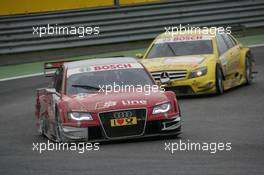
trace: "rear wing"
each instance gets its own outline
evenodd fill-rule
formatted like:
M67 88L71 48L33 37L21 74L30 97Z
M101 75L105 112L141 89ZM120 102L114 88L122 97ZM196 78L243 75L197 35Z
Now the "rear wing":
M53 76L57 69L61 67L64 63L78 61L80 60L61 60L63 61L48 62L44 63L44 75L47 77L53 77Z
M62 66L65 62L71 62L69 61L59 61L57 62L48 62L44 63L44 75L47 77L52 77L56 70Z
M45 77L53 77L53 75L57 69L61 67L64 63L78 61L83 60L85 59L78 59L76 60L68 60L64 61L66 60L63 61L49 62L44 63L44 73ZM116 56L110 56L113 57L125 57L122 55L118 55Z

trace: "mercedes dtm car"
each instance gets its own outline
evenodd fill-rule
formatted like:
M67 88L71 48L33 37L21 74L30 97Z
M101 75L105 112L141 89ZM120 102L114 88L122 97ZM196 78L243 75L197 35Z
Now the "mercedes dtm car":
M171 134L178 135L181 130L181 113L174 93L169 91L165 91L154 83L155 82L144 66L135 59L122 57L118 58L112 58L96 59L68 62L51 62L45 64L45 70L56 69L49 87L37 90L36 103L36 109L37 127L40 133L46 136L50 139L60 142L79 141L89 141L108 140L139 137L144 136L167 135ZM153 86L158 86L156 90L147 91ZM111 92L108 88L115 84ZM137 87L132 92L131 87Z
M166 82L166 89L175 91L179 95L184 95L216 93L221 94L226 90L242 84L250 84L252 81L252 74L253 60L249 48L242 46L232 35L217 31L208 34L192 33L188 31L180 33L164 33L158 36L152 43L143 57L142 62L151 73L154 78L157 82L164 81Z

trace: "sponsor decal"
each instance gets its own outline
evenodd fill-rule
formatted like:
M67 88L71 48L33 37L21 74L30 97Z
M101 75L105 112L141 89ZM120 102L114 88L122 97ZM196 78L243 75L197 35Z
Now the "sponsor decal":
M90 72L91 70L91 68L89 67L81 67L83 68L79 68L79 72L81 73L86 72Z
M126 64L115 64L105 65L101 65L91 66L92 71L102 71L111 70L126 69L139 68L143 68L141 64L137 63L128 63Z
M141 104L142 105L146 105L147 103L147 101L145 100L122 100L122 104L125 106L134 105Z
M95 108L98 109L104 109L114 106L118 105L117 104L117 102L115 101L109 101L105 102L100 102L96 103L96 104Z
M199 65L197 64L193 64L181 63L179 64L165 64L158 66L152 66L148 68L152 73L159 71L168 70L186 69L186 67L189 68L195 68Z
M164 63L197 63L199 64L203 62L204 61L204 57L200 57L196 56L198 57L180 57L172 58L168 58L164 60Z
M82 98L95 96L96 94L80 93L76 95L76 98Z
M181 42L190 41L205 40L211 40L212 38L211 36L195 35L177 35L179 36L168 37L160 38L155 41L156 44L162 43L173 42Z
M113 117L115 118L110 120L111 127L125 126L130 125L136 125L137 123L137 118L134 116L133 115L132 111L117 111L119 112L114 112Z
M128 118L112 119L111 119L110 123L111 121L111 127L125 126L132 125L136 125L137 123L137 118L135 117L128 117Z
M124 64L115 64L101 65L97 65L86 67L81 67L77 68L69 69L67 74L68 78L70 75L81 73L89 72L106 71L113 70L128 69L143 68L141 64L137 63L126 63Z
M124 69L132 68L132 65L130 64L112 64L110 65L103 65L95 66L92 68L96 71L107 70Z

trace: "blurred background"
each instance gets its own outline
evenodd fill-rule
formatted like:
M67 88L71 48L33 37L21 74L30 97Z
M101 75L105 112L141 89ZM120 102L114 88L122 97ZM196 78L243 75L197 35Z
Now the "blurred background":
M232 27L232 33L236 35L245 45L263 43L264 39L264 0L147 0L23 0L2 0L0 8L0 64L2 72L0 68L0 78L8 76L37 72L41 68L42 62L47 61L61 59L86 59L92 57L97 57L117 55L134 56L138 51L142 53L154 38L160 33L165 31L164 27L184 25L199 26L215 26ZM33 34L33 27L48 26L46 25L60 26L91 27L100 26L100 35L91 35L81 38L76 35L46 35L42 37ZM25 68L17 69L11 71L9 66L6 70L3 66L17 65L27 63L35 63L35 65L29 65Z

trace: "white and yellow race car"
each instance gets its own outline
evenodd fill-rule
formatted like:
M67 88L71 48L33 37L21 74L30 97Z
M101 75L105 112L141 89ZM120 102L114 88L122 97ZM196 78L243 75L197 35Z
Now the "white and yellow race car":
M158 36L152 43L142 58L142 62L151 73L153 77L158 84L165 83L165 89L174 91L178 95L207 94L214 93L221 94L226 90L239 85L246 84L251 84L253 76L252 69L254 62L249 48L245 47L240 43L230 34L223 32L221 33L216 30L215 32L207 34L194 33L188 32L184 33L164 33Z

